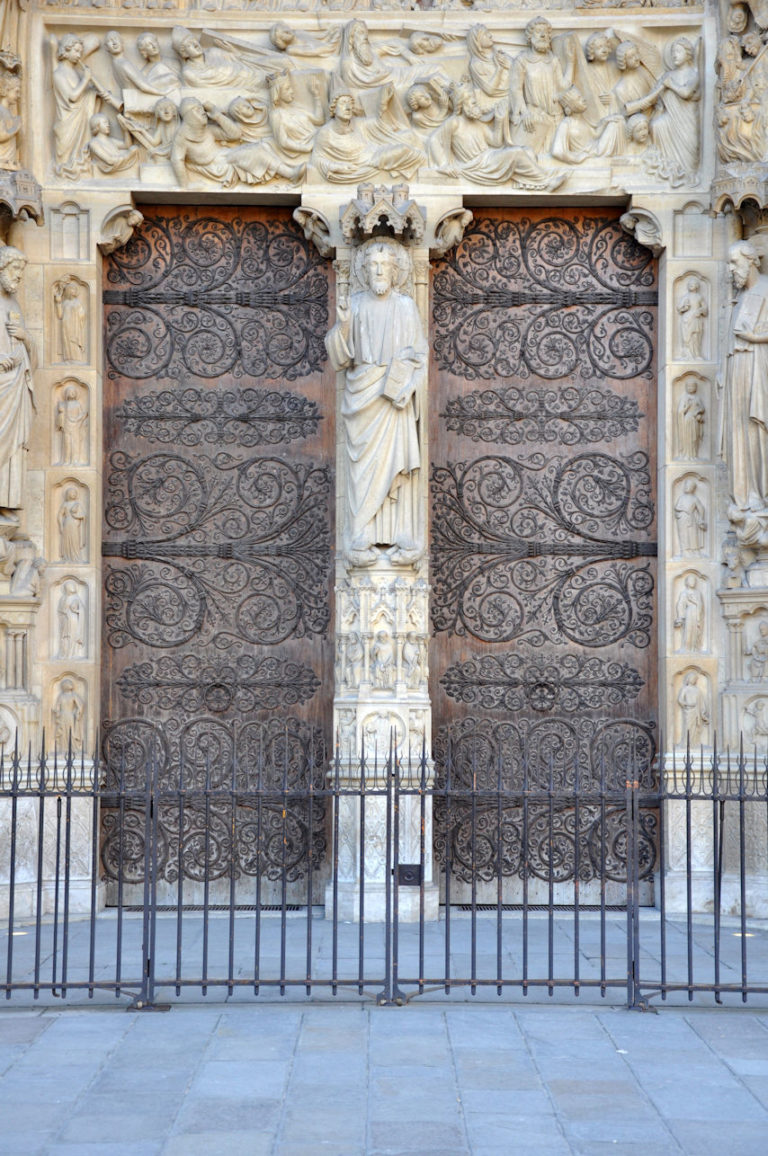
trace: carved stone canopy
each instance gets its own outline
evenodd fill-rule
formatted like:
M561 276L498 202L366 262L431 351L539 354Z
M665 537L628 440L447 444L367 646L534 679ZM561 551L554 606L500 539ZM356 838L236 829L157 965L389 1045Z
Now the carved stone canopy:
M41 227L44 222L41 187L32 174L25 169L19 170L0 170L0 215L14 221L30 217Z
M374 236L394 236L403 241L420 242L424 236L426 220L424 211L410 198L408 184L401 184L390 187L361 184L357 191L357 198L340 211L341 230L345 241L350 244L359 243Z

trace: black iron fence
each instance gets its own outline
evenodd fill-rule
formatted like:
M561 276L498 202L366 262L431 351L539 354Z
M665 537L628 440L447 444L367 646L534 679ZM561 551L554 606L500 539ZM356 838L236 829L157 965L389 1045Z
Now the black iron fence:
M426 754L406 761L396 752L317 764L310 753L299 763L233 759L226 772L167 776L151 756L140 767L123 758L114 764L76 754L8 754L0 759L0 989L9 1000L125 998L142 1008L186 997L369 996L387 1004L430 998L550 996L607 998L641 1008L655 998L741 1000L768 994L768 768L764 759L741 752L685 752L634 772L631 762L597 768L505 766L453 761L449 748L436 769Z

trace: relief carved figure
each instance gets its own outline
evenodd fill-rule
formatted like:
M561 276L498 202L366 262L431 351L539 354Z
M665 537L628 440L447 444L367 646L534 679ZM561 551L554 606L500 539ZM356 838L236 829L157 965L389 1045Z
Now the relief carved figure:
M723 392L722 451L728 467L731 504L728 515L734 523L745 525L749 514L764 511L768 505L768 277L760 272L760 258L752 242L740 241L732 245L729 251L728 268L733 285L738 293L731 320L730 335L721 384Z
M78 591L78 584L74 580L64 581L56 610L58 623L58 657L62 659L80 658L86 655L86 632L87 628L85 604Z
M386 630L381 630L376 633L371 649L371 680L374 687L380 689L387 689L393 686L395 675L395 644L390 634Z
M98 113L90 118L89 126L91 135L88 145L88 151L96 170L108 175L117 174L135 166L140 158L138 145L119 143L112 138L109 120L103 113Z
M552 49L552 27L544 17L537 17L526 24L525 33L528 48L514 58L511 76L510 117L513 143L530 146L536 153L549 152L563 114L558 98L572 86L572 67L566 72Z
M698 167L700 151L699 105L700 99L700 81L695 45L685 37L677 37L669 47L670 67L645 97L627 104L626 113L631 115L653 109L650 122L652 139L656 155L648 158L649 171L656 172L676 186L692 179Z
M768 621L762 620L759 625L758 634L751 644L747 645L745 639L744 655L750 659L747 667L749 678L753 681L763 681L766 675L766 666L768 662Z
M221 142L233 142L239 139L240 134L238 128L230 118L218 110L208 101L204 103L192 96L181 101L180 112L181 119L173 140L170 156L171 162L178 184L183 187L188 186L190 173L227 186L233 184L237 178L235 169L228 159Z
M409 274L410 257L403 247L391 241L371 241L358 251L357 260L365 289L337 308L338 321L325 339L333 367L345 373L345 387L341 410L346 442L346 542L348 558L355 566L372 564L384 549L392 563L415 562L424 550L417 503L417 481L420 464L419 422L427 369L427 343L415 300L401 290Z
M358 631L351 631L343 640L344 668L342 678L343 684L349 689L353 689L359 686L362 680L365 651Z
M680 346L683 356L692 360L702 360L705 326L705 320L708 315L708 308L699 277L689 277L686 283L685 289L677 304L677 312L679 316L679 332Z
M88 407L81 400L78 388L71 383L65 387L56 405L55 416L55 427L59 435L59 464L82 464L87 462Z
M22 120L19 114L19 107L21 83L21 63L18 56L5 50L0 50L0 169L13 170L18 169L18 135L22 126Z
M58 325L59 346L58 355L60 361L64 362L81 363L86 361L87 323L87 312L81 298L81 287L78 281L69 274L53 285L54 310Z
M674 625L680 632L680 640L679 651L696 652L701 650L703 641L705 607L704 598L695 574L687 574L676 600Z
M72 752L83 752L85 733L85 703L83 698L78 692L72 679L64 678L60 684L60 688L55 700L53 709L54 737L56 749L61 752L67 752L71 746Z
M3 245L0 249L0 509L19 509L23 503L23 463L30 436L34 403L33 386L34 352L31 339L24 327L23 318L15 295L21 284L27 257L16 248Z
M689 477L684 480L675 501L674 510L677 527L680 553L685 556L701 554L705 545L707 525L707 515L706 506L697 491L697 480Z
M684 675L677 699L679 709L680 735L681 742L689 742L692 747L705 741L710 718L710 709L707 691L699 685L699 672L690 670Z
M70 485L65 488L57 516L57 523L59 531L60 559L64 561L79 563L87 561L87 508L76 486Z
M698 459L703 437L706 414L706 410L698 392L698 381L693 377L687 377L676 408L676 445L678 457L688 460Z
M91 120L101 99L117 108L121 105L97 83L83 59L93 53L100 46L96 36L84 38L68 33L57 42L53 42L57 63L53 70L53 87L56 110L54 126L54 172L59 176L74 180L91 173L91 159L88 150Z

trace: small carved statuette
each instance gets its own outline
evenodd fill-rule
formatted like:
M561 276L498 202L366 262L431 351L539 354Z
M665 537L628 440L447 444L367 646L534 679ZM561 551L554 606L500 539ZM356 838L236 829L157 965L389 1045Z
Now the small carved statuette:
M63 561L79 563L87 560L87 512L86 507L79 494L77 487L70 486L65 489L57 517L60 539L60 556Z
M694 746L705 740L710 717L710 710L707 693L699 684L699 674L695 671L688 671L684 676L677 698L680 721L680 736L682 741Z
M36 597L40 592L42 575L46 566L45 559L38 554L37 547L29 538L20 537L13 540L14 552L14 566L10 584L10 593L15 595Z
M703 436L706 410L698 392L698 383L694 377L687 377L677 407L676 416L677 450L679 458L689 460L698 459Z
M59 635L58 657L63 659L80 658L86 654L86 610L83 600L80 596L77 583L71 580L64 582L57 608Z
M66 386L56 406L55 418L56 428L60 438L60 448L59 459L62 464L72 464L87 462L88 409L81 401L77 386L72 384Z
M704 630L704 599L695 574L687 574L676 602L674 626L680 630L680 651L695 652L701 650Z
M704 503L697 493L697 481L692 478L686 478L676 499L674 508L680 551L684 556L701 554L705 545L707 525L707 515Z
M83 752L85 729L85 702L76 689L73 679L64 678L61 682L59 691L54 704L53 713L55 746L58 751L67 751L71 746L72 752Z
M703 355L703 347L705 327L705 321L708 315L708 309L700 281L697 277L692 277L687 280L685 289L677 305L677 311L680 319L679 324L680 345L683 356L691 360L701 360Z
M68 275L54 284L54 310L58 322L59 342L59 357L62 362L82 363L86 361L87 319L86 309L81 299L80 284L74 277Z
M395 648L393 640L388 632L383 630L377 632L371 648L371 667L372 683L375 688L382 689L388 689L393 685L395 676Z
M768 621L764 620L759 623L759 633L750 646L745 646L744 655L749 657L748 670L750 679L756 682L764 680L766 675L766 666L768 662Z

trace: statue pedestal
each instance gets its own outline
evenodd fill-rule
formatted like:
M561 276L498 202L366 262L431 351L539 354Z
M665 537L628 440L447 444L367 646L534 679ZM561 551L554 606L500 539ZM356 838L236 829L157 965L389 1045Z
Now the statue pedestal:
M383 922L387 915L387 894L389 889L390 918L394 918L395 897L399 922L418 922L422 913L420 880L421 854L421 801L419 795L398 793L398 873L394 875L394 788L390 787L390 831L389 868L392 873L387 880L387 796L382 793L386 779L386 768L375 778L366 779L364 793L361 789L361 780L354 767L347 766L339 780L341 793L336 802L338 809L338 845L337 918L343 922L359 922L362 908L363 922ZM424 809L423 918L427 921L437 921L439 913L439 888L433 877L432 828L432 800L427 796ZM325 907L326 919L334 915L334 887L332 881L326 888ZM425 785L431 786L431 774Z

